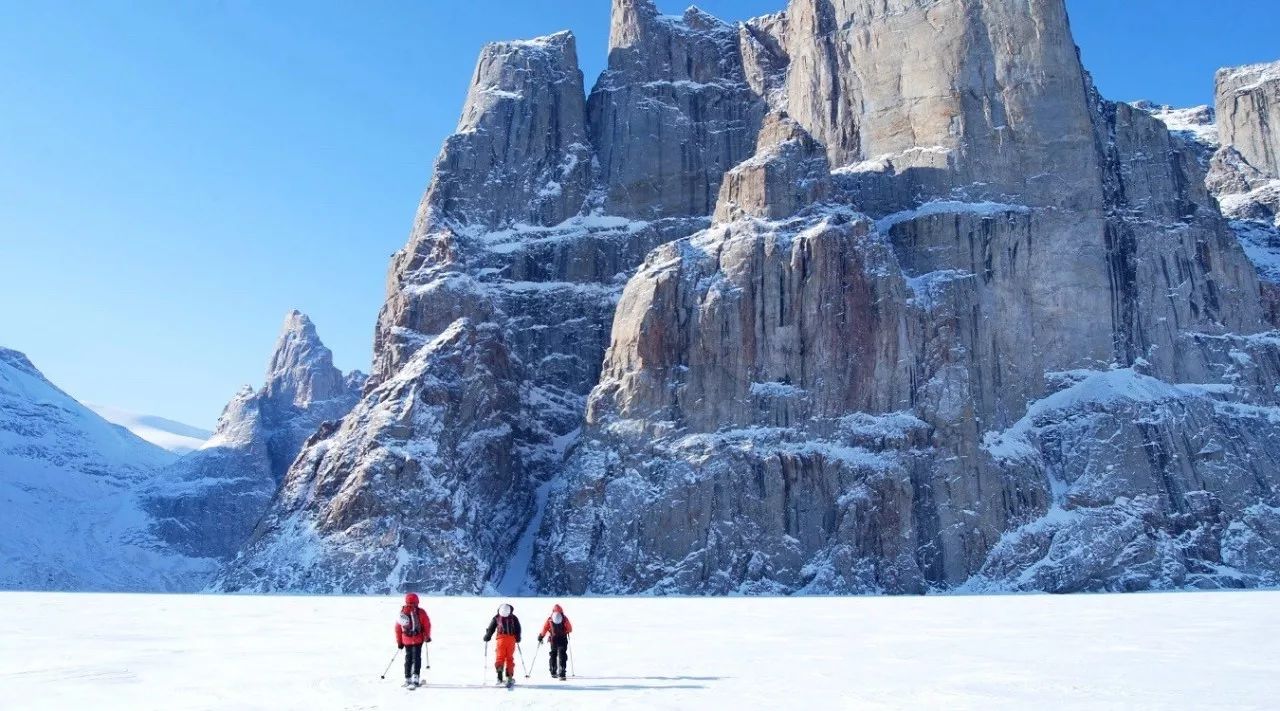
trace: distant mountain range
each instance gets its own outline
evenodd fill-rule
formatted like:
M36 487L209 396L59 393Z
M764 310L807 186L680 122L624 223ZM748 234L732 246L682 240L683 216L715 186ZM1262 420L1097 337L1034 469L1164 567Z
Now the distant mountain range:
M213 432L162 417L139 414L106 405L86 404L90 409L111 423L121 426L143 439L172 452L184 454L200 448L212 436Z
M356 401L365 376L339 372L307 316L295 311L288 314L268 368L266 385L257 393L247 386L227 404L215 434L159 417L142 416L107 407L89 408L55 386L20 352L0 347L0 589L139 591L187 591L201 588L252 531L304 441L326 421L340 419Z
M178 457L101 417L49 382L22 353L0 347L0 589L147 591L185 590L208 575L217 562L181 555L151 532L152 520L143 507L143 495L160 484L160 472Z

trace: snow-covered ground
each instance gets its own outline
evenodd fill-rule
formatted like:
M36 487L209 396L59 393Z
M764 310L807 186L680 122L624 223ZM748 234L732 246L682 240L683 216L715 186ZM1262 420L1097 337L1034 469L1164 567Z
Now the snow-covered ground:
M378 678L395 649L391 632L399 601L383 597L192 596L31 593L0 593L0 706L12 708L246 709L575 708L757 708L961 709L1096 708L1275 708L1280 659L1280 592L1126 594L1122 595L850 598L603 598L562 600L577 630L571 646L575 676L564 683L547 678L545 647L534 659L536 633L553 600L514 600L525 629L523 653L534 674L511 691L493 687L492 665L483 656L482 632L499 601L494 598L425 598L434 625L426 687L415 691L401 689L399 659L385 681Z

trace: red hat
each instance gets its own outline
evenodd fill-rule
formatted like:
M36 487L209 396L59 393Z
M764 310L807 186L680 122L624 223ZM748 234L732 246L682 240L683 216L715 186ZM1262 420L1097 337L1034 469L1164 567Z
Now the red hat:
M410 592L405 595L405 604L409 606L417 606L419 603L419 598L416 593Z
M553 608L553 612L559 612L563 614L563 610L561 606L559 604L555 604Z

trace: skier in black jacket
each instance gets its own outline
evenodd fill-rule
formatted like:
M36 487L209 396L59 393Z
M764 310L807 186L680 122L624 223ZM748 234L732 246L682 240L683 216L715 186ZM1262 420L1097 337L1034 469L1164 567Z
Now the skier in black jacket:
M497 614L492 618L484 636L484 641L487 642L494 638L495 634L497 639L495 665L498 683L504 683L504 669L506 677L505 682L509 687L514 683L515 657L516 646L521 640L521 627L511 605L504 603L499 608Z

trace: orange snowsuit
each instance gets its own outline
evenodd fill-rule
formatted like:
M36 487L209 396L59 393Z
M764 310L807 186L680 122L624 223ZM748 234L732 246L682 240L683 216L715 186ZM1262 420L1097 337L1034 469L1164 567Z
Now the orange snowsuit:
M515 668L515 658L516 640L514 636L510 635L498 635L496 641L496 647L495 668L505 666L507 676L513 676Z
M516 646L521 638L521 627L519 621L513 610L510 615L503 617L495 614L488 627L484 639L487 643L496 633L496 645L495 668L500 674L504 667L507 677L513 677L515 669L515 656Z

